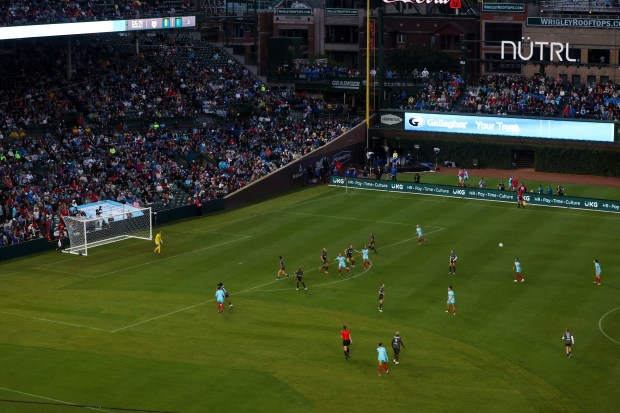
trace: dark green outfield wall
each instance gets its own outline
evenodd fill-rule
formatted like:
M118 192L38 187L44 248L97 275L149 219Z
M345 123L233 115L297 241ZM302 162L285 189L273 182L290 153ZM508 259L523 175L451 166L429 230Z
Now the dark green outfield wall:
M440 163L447 160L456 162L458 166L473 167L474 159L478 160L478 167L486 168L511 169L514 151L527 150L535 150L535 170L541 172L564 173L603 176L620 177L620 143L609 143L611 144L569 141L548 141L480 136L458 136L440 133L434 134L429 133L425 134L376 128L370 130L370 135L377 138L375 142L382 145L386 140L391 148L398 147L409 148L416 144L420 144L419 161L435 161L434 147L441 148L439 159ZM410 149L411 154L415 157L415 149Z

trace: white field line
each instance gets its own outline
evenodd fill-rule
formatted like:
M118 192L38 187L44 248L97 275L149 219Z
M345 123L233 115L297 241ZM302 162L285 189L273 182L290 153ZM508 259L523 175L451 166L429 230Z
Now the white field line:
M431 202L438 203L457 204L461 201L474 201L479 202L479 206L487 208L503 208L503 206L493 204L500 203L515 203L512 201L505 201L495 200L491 201L482 199L462 198L450 196L431 194L420 194L414 193L406 194L402 196L390 195L383 190L362 188L348 188L357 191L351 195L355 195L371 197L377 197L395 199L406 199L411 196L421 196L423 197L430 196L438 198L444 198L443 200L437 199L420 199L421 202ZM565 212L565 215L592 218L597 218L616 221L620 220L620 214L609 211L595 211L582 208L570 208L552 205L532 205L532 207L524 209L524 211L536 211L536 213L540 213L555 214L556 212L545 209L548 208L556 208L566 210L578 210L592 212L606 212L615 214L615 216L603 215L598 216L594 214L584 214ZM372 194L361 192L365 191L382 192L379 194ZM536 207L543 207L541 208L534 208Z
M317 284L313 285L313 288L316 288L330 285L339 283L353 279L362 276L370 270L370 266L368 269L364 270L360 273L353 276L343 276L344 278L338 280ZM417 240L417 236L399 241L385 246L381 248L382 250L414 240ZM290 291L290 288L283 289L258 290L254 290L258 292ZM436 227L440 229L432 231L427 232L427 235L438 232L445 228ZM315 267L312 271L316 270L316 271L320 270ZM370 262L371 266L372 266L372 261Z
M0 387L0 390L3 391L14 393L31 397L63 404L69 406L78 407L79 405L76 403L68 402L56 399L43 396L37 395L16 390L3 387ZM96 411L112 413L110 410L99 408L92 407L80 406L85 409L94 410Z
M289 205L282 208L282 209L298 207L301 206L317 202L321 202L325 200L330 198L343 196L346 195L341 193L337 193L335 194L311 200L298 203Z
M215 299L211 299L203 302L186 307L164 314L136 323L113 330L110 332L116 332L128 329L132 327L140 325L188 310L215 301ZM236 292L235 295L251 292L260 292L283 291L290 291L290 288L283 289L263 290L259 288L278 282L277 279L257 286L252 287ZM330 285L342 282L356 278L366 273L370 268L360 273L353 276L338 280L328 282L313 286L315 288L322 286ZM416 236L393 243L383 247L382 250L416 239ZM438 227L438 230L430 231L427 234L438 232L444 229ZM310 271L319 271L316 267Z
M598 326L599 329L604 336L613 342L620 345L620 342L611 337L606 333L602 327L602 321L611 313L620 309L620 307L616 307L606 313L599 319Z
M84 276L91 278L98 278L138 268L150 265L159 263L164 260L167 260L191 254L226 245L236 242L244 240L253 237L248 235L243 235L245 236L240 236L241 238L220 243L189 251L175 255L167 256L163 258L132 266L101 274L92 276Z
M10 313L3 313L19 316L76 327L85 328L114 333L153 321L210 303L215 301L215 299L211 299L185 307L145 320L112 330L108 330L52 320ZM162 259L134 266L95 276L88 276L91 278L97 278L159 262L164 259L169 259L220 246L252 237L250 236L243 236L244 238L214 245L176 255L163 258ZM278 282L276 280L252 287L234 293L239 294L252 292L286 291L291 289L284 289L262 290L259 288ZM313 286L313 288L339 283L348 280L356 278L366 273L368 269L354 276ZM382 250L388 248L417 239L417 235L382 247ZM444 230L445 228L441 227L425 226L427 228L437 228L426 233L428 235ZM339 217L320 215L321 217L334 218L341 218ZM413 224L395 223L392 224L407 225ZM358 219L342 217L341 219L351 219L356 220ZM309 271L319 270L316 267ZM285 211L272 211L275 212L287 212ZM306 214L310 216L316 214ZM381 221L371 221L375 223Z
M0 277L7 277L17 274L21 273L21 271L15 271L10 273L4 274L0 274Z
M89 329L99 331L108 332L112 332L112 331L100 328L89 326L78 324L65 322L38 317L31 316L12 312L0 311L0 314L22 317L46 322L64 325L74 327Z
M349 220L366 222L370 222L382 224L400 225L409 226L414 226L417 224L402 223L400 222L384 221L368 219L356 218L336 216L308 213L278 210L273 212L298 215L319 217L322 218L328 218L345 220ZM441 228L439 227L425 226L428 228Z
M225 225L253 218L272 213L272 211L256 214L233 220L227 221L202 228L198 229L193 229L176 233L174 234L179 235L198 231L202 231L206 229L219 227ZM33 268L38 269L45 267L61 264L60 263L71 261L77 257L73 257L41 265ZM95 252L89 255L97 255L109 253L115 251L113 250L124 248L123 246L119 246L112 248L108 248L105 250L100 250L99 252ZM233 234L236 235L241 235L239 234Z
M351 280L359 277L365 274L369 271L372 266L372 262L370 262L370 266L366 269L359 273L355 275L350 276L346 275L341 275L343 278L333 281L317 284L312 286L313 289L325 286L339 283ZM291 288L282 288L278 289L257 289L251 292L264 292L287 291L291 291Z
M124 330L156 320L172 315L210 303L215 301L215 299L211 299L196 304L179 309L145 320L110 331L113 333ZM240 291L235 294L243 293L273 283L277 281L272 281L267 283Z

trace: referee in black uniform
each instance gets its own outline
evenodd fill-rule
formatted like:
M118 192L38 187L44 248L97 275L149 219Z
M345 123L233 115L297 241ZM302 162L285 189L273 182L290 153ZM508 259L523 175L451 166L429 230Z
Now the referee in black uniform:
M394 336L392 339L392 346L394 353L394 364L399 364L399 356L401 345L404 349L406 347L405 346L400 335L398 331L396 331Z

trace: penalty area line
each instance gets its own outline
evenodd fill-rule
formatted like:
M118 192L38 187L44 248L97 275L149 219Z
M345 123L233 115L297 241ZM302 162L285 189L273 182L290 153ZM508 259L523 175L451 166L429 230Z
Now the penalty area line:
M108 332L112 332L112 331L100 328L89 326L79 324L71 323L55 320L44 318L31 316L22 314L3 311L0 311L0 314L15 316L26 318L52 323L64 325L74 327L89 329L99 331Z
M335 284L351 280L366 274L372 267L372 261L370 261L370 268L364 269L361 273L341 279L333 281L313 285L312 289ZM417 240L417 236L399 241L382 247L382 251L383 250L405 243L413 240ZM254 287L254 292L265 292L286 291L290 291L290 288L270 289L269 290L255 289L260 287ZM434 227L439 229L432 231L430 231L426 234L430 234L438 232L446 228ZM315 267L312 271L317 270Z
M280 209L273 212L278 213L283 213L297 215L318 217L321 218L327 218L347 220L366 222L371 222L381 224L406 225L404 226L413 226L416 224L411 224L398 222L384 221L375 220L349 217L335 216L321 214L303 213L304 212L287 211Z
M121 331L153 321L167 317L181 312L214 302L216 299L211 299L196 304L179 309L145 320L113 330L108 331L114 333ZM256 289L276 282L277 281L272 281L267 283L236 292L235 294L239 294L248 292Z
M163 257L163 258L132 266L101 274L92 276L83 276L89 278L98 278L137 268L159 263L164 260L167 260L191 254L226 245L236 242L245 240L253 236L246 235L241 238L220 243L208 246L194 250L174 255Z
M20 391L18 390L2 387L0 387L0 390L3 391L40 399L54 402L73 407L81 407L85 409L93 410L98 411L112 413L112 411L101 408L94 407L88 406L84 406L76 403L68 402L57 399L47 397Z
M602 316L601 317L598 322L598 327L600 331L606 338L615 343L619 345L620 345L620 342L611 337L606 333L602 327L602 323L605 318L610 314L620 309L620 306L609 311Z

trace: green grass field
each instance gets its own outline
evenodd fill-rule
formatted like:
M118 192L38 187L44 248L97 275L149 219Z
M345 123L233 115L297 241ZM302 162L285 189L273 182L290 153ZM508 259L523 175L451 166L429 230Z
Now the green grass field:
M69 407L68 403L92 407L87 410L110 412L128 409L175 412L374 412L399 410L423 412L608 412L616 410L620 377L620 284L617 276L620 215L539 207L522 210L510 204L410 195L313 187L240 210L189 220L163 227L163 255L154 255L152 242L127 241L93 249L88 257L49 253L1 264L0 329L0 412L80 412L86 407ZM372 267L365 272L359 261L351 276L339 276L333 263L328 277L318 271L321 247L327 247L331 260L351 242L360 250L371 232L376 233L379 255L371 253ZM398 329L405 344L400 365L390 365L390 375L377 376L376 342L388 343ZM284 255L289 273L303 266L309 291L296 291L293 279L275 280L279 255ZM218 315L214 299L216 283L222 281L230 292L235 306ZM349 325L353 340L351 359L345 362L339 333L343 324ZM561 335L567 326L575 334L574 359L566 359ZM456 291L458 316L445 313L448 284ZM521 259L526 283L513 283L513 258ZM450 248L458 252L457 276L447 275ZM602 262L603 286L593 286L595 256ZM386 282L385 312L378 312L377 292L380 282ZM419 223L429 238L425 245L417 246L414 226Z

